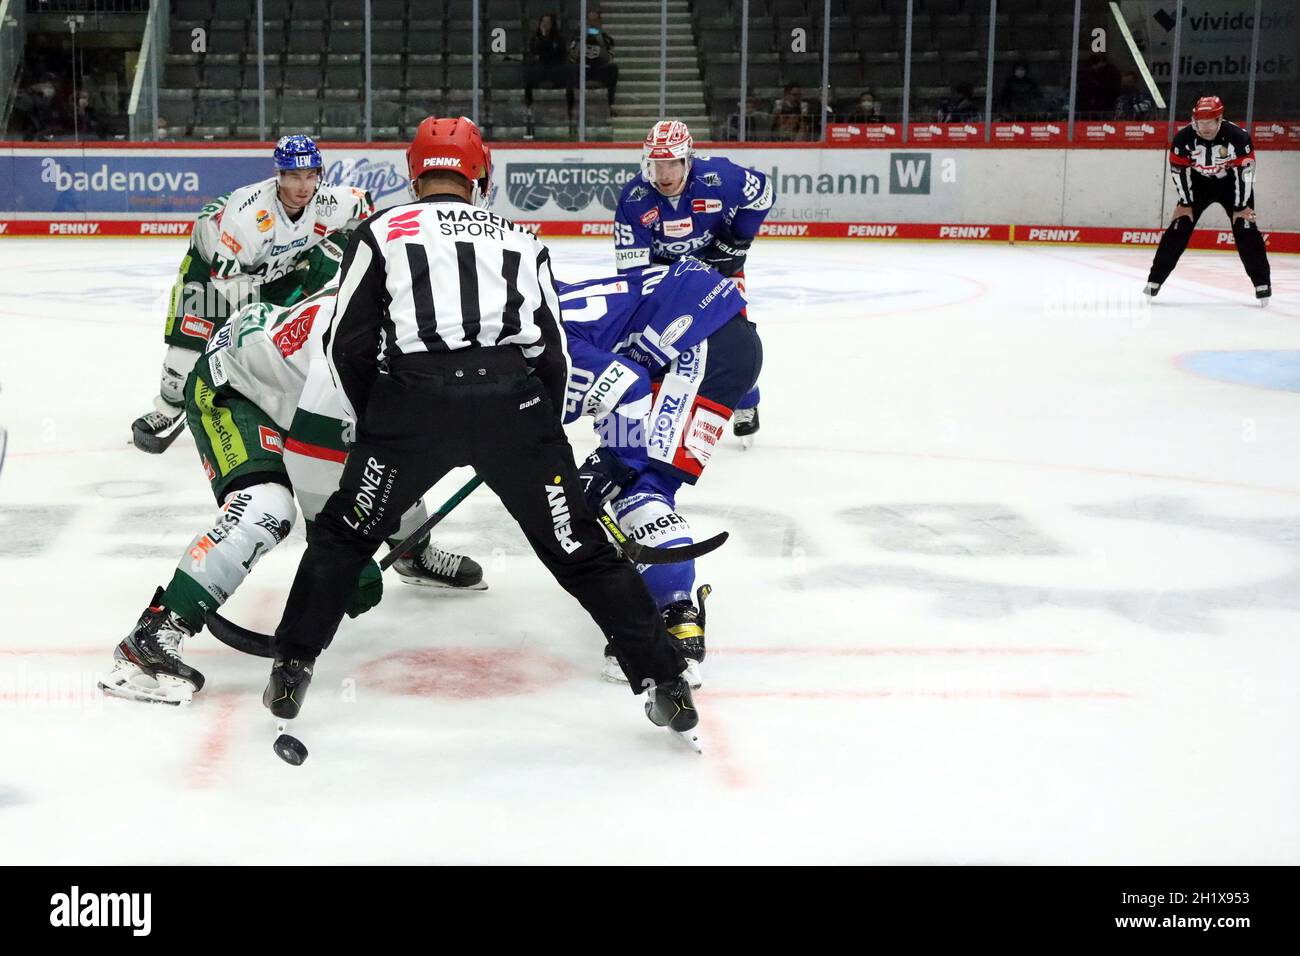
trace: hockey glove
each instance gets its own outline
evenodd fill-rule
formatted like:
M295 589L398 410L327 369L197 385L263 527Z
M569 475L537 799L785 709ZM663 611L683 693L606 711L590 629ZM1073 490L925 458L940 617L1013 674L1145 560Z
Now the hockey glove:
M607 449L599 449L588 456L578 471L578 477L583 489L584 498L593 512L599 512L607 502L614 498L637 478L637 471L627 466L615 455Z
M730 226L723 224L718 230L710 244L694 254L696 258L720 272L723 276L731 277L743 270L748 250L752 243L752 238L742 238L735 236Z
M383 588L382 574L375 561L371 558L362 569L359 575L356 587L345 611L350 618L355 618L377 605L382 598Z

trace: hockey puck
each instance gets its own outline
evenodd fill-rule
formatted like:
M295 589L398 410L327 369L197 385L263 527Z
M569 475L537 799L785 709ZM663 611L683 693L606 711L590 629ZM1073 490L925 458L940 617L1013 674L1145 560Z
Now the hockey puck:
M290 765L299 766L307 759L308 751L305 745L297 738L288 734L281 734L274 741L273 748L278 757Z

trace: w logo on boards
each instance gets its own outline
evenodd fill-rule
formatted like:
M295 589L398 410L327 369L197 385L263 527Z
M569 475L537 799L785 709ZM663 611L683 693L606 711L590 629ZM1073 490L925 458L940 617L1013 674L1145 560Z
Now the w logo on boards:
M389 231L386 238L386 242L391 242L398 238L418 236L420 229L419 217L422 210L414 209L400 214L391 219L388 224Z
M930 191L931 153L890 153L890 177L889 190L890 194L907 194L928 195Z

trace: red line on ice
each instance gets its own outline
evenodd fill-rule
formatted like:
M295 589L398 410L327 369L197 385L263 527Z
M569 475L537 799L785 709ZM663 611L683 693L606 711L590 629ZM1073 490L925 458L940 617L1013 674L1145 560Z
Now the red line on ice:
M188 782L191 787L204 788L211 785L229 748L233 719L238 702L247 698L247 695L230 692L214 694L209 700L214 700L216 710L211 727L199 746L197 756L188 773Z

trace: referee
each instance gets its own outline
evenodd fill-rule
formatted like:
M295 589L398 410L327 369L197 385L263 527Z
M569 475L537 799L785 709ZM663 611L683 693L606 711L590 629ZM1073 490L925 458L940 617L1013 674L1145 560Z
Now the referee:
M634 566L622 558L584 502L571 448L560 425L570 367L547 247L528 231L485 209L492 160L476 125L471 120L428 117L421 124L406 154L416 201L387 209L367 220L355 231L343 263L335 318L325 338L326 356L358 428L339 485L313 524L276 636L277 655L263 701L278 718L297 717L317 655L332 642L358 574L382 541L395 535L402 513L452 467L470 465L503 502L552 576L585 608L610 642L635 692L651 689L645 712L657 724L680 732L692 729L698 720L683 673L685 662Z
M1170 174L1178 198L1173 217L1158 246L1144 292L1154 298L1186 249L1196 223L1211 205L1220 204L1230 218L1236 248L1262 307L1267 305L1271 296L1271 277L1264 239L1257 227L1253 186L1256 158L1248 131L1223 120L1224 106L1219 96L1207 96L1196 100L1191 123L1174 136L1169 153Z

